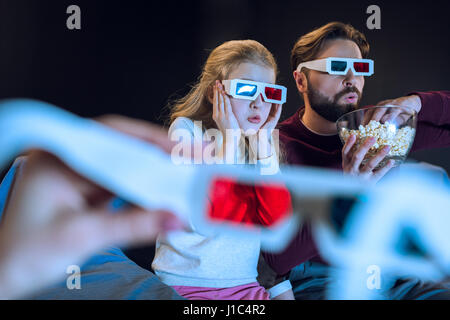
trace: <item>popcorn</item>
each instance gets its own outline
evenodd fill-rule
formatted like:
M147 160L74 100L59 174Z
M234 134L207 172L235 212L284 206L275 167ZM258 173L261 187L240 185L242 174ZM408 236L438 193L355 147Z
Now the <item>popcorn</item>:
M368 137L374 137L376 141L369 151L367 156L371 156L375 154L385 146L390 145L390 150L387 156L398 156L402 157L406 155L415 135L415 129L408 126L398 129L393 123L387 122L383 124L377 121L371 120L368 125L365 126L359 125L358 130L349 130L345 128L341 128L341 136L345 142L351 134L355 135L357 139L354 148L358 148L364 141Z

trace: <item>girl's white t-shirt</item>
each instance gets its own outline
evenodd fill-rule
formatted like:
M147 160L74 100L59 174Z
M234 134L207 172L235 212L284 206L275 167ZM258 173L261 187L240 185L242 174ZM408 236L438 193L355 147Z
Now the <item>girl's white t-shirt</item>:
M160 234L157 240L155 257L151 266L161 281L171 286L188 286L222 288L237 286L256 282L257 272L257 266L260 250L260 239L254 236L239 235L223 233L207 237L193 231L178 230ZM174 121L169 129L169 137L177 129L188 130L193 138L195 134L202 136L204 134L201 127L188 118L180 117ZM262 161L261 165L267 166L269 162L278 161L277 157L274 155ZM222 139L220 136L216 143L221 144ZM238 153L238 157L244 156Z

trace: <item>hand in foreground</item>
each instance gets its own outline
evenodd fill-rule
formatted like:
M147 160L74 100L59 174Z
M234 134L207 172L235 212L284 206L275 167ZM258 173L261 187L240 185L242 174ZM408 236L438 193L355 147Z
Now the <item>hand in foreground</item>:
M0 298L19 298L64 277L67 267L74 264L79 265L92 254L109 245L129 245L154 241L159 232L181 227L181 223L171 213L159 211L150 212L137 207L129 207L113 214L108 204L113 195L79 175L53 156L45 152L33 151L27 157L13 186L0 228ZM156 126L140 121L118 116L107 116L99 119L103 123L124 132L154 144L169 152L173 143L169 140L165 131Z

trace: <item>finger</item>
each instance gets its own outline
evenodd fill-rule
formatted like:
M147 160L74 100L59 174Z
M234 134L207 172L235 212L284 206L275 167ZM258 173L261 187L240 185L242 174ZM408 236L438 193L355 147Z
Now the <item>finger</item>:
M376 108L373 113L371 119L372 120L376 121L380 121L381 119L388 110L387 108L379 107L381 108Z
M388 171L394 167L395 163L395 161L393 160L389 160L386 164L386 165L379 169L375 171L374 172L372 178L375 181L377 181L381 179Z
M269 123L274 119L275 119L276 115L278 111L277 106L279 105L277 104L272 104L267 118L264 124L265 125Z
M235 123L237 122L237 119L234 113L232 108L231 101L228 95L225 91L223 91L224 103L225 105L226 115L228 119Z
M349 154L356 141L356 136L352 134L351 134L346 141L342 150L342 157L344 162L346 162L342 165L346 165L349 160L350 159Z
M274 104L275 109L272 111L271 109L272 116L265 122L270 123L270 129L274 129L280 118L282 110L282 105L280 104Z
M372 172L377 165L384 159L389 152L390 148L390 146L385 146L374 156L367 162L361 170L361 172Z
M218 120L219 111L218 106L218 94L217 85L216 83L213 87L213 94L214 92L213 99L213 118L214 120Z
M279 120L281 113L282 107L281 109L282 104L272 104L271 109L267 118L263 125L259 128L261 129L259 130L266 129L270 130L270 134L275 127Z
M390 122L391 123L395 122L395 121L398 116L402 111L400 108L391 108L391 110L386 114L385 114L381 120L382 123Z
M166 152L170 153L175 145L175 143L169 139L167 130L155 124L145 121L126 117L118 115L104 115L93 119L104 125L121 132L150 143L157 145Z
M275 104L275 113L274 118L276 119L277 123L281 115L282 111L282 105L280 104Z
M375 138L371 137L367 137L364 142L355 152L352 157L350 165L351 170L355 172L359 172L359 168L367 153L371 147L375 142Z
M382 106L387 105L393 103L391 102L395 100L393 99L386 99L388 100L384 100L376 104L378 105L375 106Z
M234 117L234 114L232 110L231 103L230 99L224 90L222 88L222 95L224 103L224 106L225 114L227 118L232 117Z
M80 234L85 235L85 239L90 239L89 243L86 243L86 247L100 248L104 246L113 245L131 245L148 242L153 242L160 233L181 228L183 225L175 216L165 211L146 211L140 208L134 207L119 213L113 214L103 211L93 211L83 216L83 230Z
M37 225L44 224L53 217L57 215L60 210L75 209L85 204L88 200L91 194L96 194L100 196L102 201L107 198L102 196L107 192L103 190L93 183L82 177L81 175L70 168L54 155L43 151L34 151L29 153L26 159L20 166L21 174L16 178L10 198L5 209L3 223L11 223L21 229L21 232L26 232L27 228L33 228Z
M272 104L270 108L269 114L268 115L268 119L271 119L275 117L278 110L277 107L278 109L278 104Z
M364 116L362 121L362 125L364 126L368 124L372 118L373 112L374 114L374 109L372 108L373 109L369 109L365 111Z
M219 84L218 87L218 101L219 111L220 117L226 117L225 105L224 98L221 87L221 84Z

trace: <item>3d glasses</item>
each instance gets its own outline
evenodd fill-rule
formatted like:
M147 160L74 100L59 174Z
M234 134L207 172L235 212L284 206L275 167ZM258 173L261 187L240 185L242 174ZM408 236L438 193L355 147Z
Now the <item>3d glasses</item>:
M192 166L174 165L170 156L157 147L109 128L89 119L84 119L51 105L33 100L7 100L0 103L0 169L24 151L39 149L52 153L79 174L114 194L120 200L110 205L119 213L121 208L128 203L150 210L163 210L173 212L194 231L205 236L211 236L224 233L260 238L262 249L270 251L281 251L296 234L304 218L310 216L318 217L319 207L310 205L320 200L363 192L366 183L355 179L344 179L340 173L334 171L292 167L285 167L282 174L270 175L259 174L258 168L246 165L216 165ZM325 206L323 217L327 213Z
M298 231L301 225L307 221L330 221L331 226L335 216L341 216L348 213L358 197L370 187L362 181L349 177L343 178L341 174L330 170L305 168L290 166L284 166L281 174L273 175L261 175L245 166L215 165L203 167L195 178L196 191L191 193L191 210L196 213L191 216L191 225L195 227L195 231L205 236L213 236L222 233L240 235L253 235L261 240L261 247L266 251L276 252L284 249Z
M252 100L254 100L261 94L265 102L273 103L278 104L282 104L286 102L287 88L283 86L268 83L258 82L248 80L236 79L230 80L222 80L222 84L224 85L226 93L230 95L234 98Z
M374 72L374 61L370 59L338 58L340 57L327 57L329 58L315 60L302 63L298 65L297 70L299 73L303 67L310 69L329 73L331 75L346 75L350 68L355 76L371 76Z

